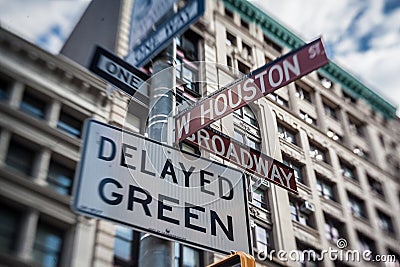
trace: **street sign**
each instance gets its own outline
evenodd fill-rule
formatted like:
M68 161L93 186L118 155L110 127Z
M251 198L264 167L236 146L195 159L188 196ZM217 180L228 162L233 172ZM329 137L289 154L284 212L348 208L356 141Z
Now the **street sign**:
M229 254L231 250L240 250L248 253L252 252L245 180L240 171L192 154L186 153L130 132L97 121L89 120L85 123L85 132L81 158L74 184L73 210L95 218L105 219L129 226L135 229L196 247L220 253Z
M90 70L105 80L111 83L132 97L140 87L149 77L149 76L145 74L136 68L132 66L120 58L106 50L98 46L96 46L94 54L92 60L90 64L89 69Z
M261 152L249 147L247 147L226 135L210 127L205 127L184 140L202 148L219 156L240 167L279 186L293 193L297 194L297 189L295 177L293 169L280 162L261 153Z
M172 39L185 30L192 24L198 20L203 15L205 8L205 0L188 0L185 6L182 8L170 18L165 21L158 27L157 31L152 33L130 52L130 53L126 58L127 62L138 67L145 65L149 60L166 47Z
M131 49L150 32L152 31L154 25L156 25L162 17L164 17L168 12L172 12L174 4L176 0L139 0L133 2L131 21L130 33L129 42L129 50L133 50Z
M191 107L177 115L175 121L175 139L177 143L187 138L187 137L215 121L252 102L294 81L328 63L329 61L326 55L321 39L316 40L297 49L255 70L204 99L196 103Z

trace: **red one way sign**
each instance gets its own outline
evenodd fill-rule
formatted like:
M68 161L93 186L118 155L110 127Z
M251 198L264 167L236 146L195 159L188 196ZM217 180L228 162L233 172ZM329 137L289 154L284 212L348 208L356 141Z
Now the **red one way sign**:
M198 102L188 109L177 115L175 122L175 141L179 142L201 129L215 121L252 102L323 66L329 62L324 49L321 39L320 38L295 50L267 64L248 74L242 78L214 93L208 97Z

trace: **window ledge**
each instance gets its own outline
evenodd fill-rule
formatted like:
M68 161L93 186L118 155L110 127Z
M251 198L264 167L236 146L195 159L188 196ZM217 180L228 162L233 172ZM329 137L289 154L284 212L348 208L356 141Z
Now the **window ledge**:
M272 224L271 212L265 209L255 206L253 203L249 202L249 209L250 213L253 217L269 224Z
M322 204L322 206L323 210L334 217L343 217L343 210L342 206L338 203L334 201L327 199L324 198L320 196L319 198Z
M53 137L61 140L66 141L70 144L72 144L78 151L81 144L81 140L70 136L66 133L59 129L55 127L51 127L46 120L38 119L23 112L18 109L14 109L7 106L0 105L0 111L5 113L12 117L15 117L19 121L46 133L47 133Z
M342 206L340 205L341 204L333 200L325 198L322 196L318 196L320 197L320 201L326 204L334 207L338 209L342 210Z
M312 193L312 192L311 188L306 185L305 184L296 182L296 184L298 188L299 189L303 191L308 195L311 195Z
M333 173L333 167L327 163L323 161L319 160L314 159L316 158L311 158L313 163L315 163L315 167L314 168L323 175L330 178Z
M342 175L342 178L343 176L345 182L353 185L354 186L358 187L356 188L361 188L359 181L348 177Z
M326 169L331 170L329 171L333 172L333 167L329 164L328 163L321 160L318 160L314 158L312 158L312 161L317 164L325 168Z
M41 185L35 181L35 179L29 176L27 176L17 171L10 168L4 165L0 169L0 176L5 179L9 180L10 183L16 184L30 190L32 192L37 192L44 196L49 198L52 200L64 205L65 207L69 208L71 197L66 195L61 195L45 185Z
M294 144L289 142L283 138L279 137L280 143L284 144L283 145L283 148L286 150L286 146L287 147L295 152L295 153L299 155L298 159L299 158L304 159L305 157L304 151L297 145ZM288 151L285 151L287 154L291 154L293 153L287 153Z
M359 215L355 215L352 211L352 217L356 219L356 221L363 223L364 225L371 226L369 221L368 218L357 216Z
M305 241L313 244L317 242L318 244L320 236L318 230L315 229L310 226L304 225L296 221L293 221L292 219L293 229L294 227L295 236L299 237L302 241ZM300 238L299 236L300 234Z
M380 194L375 192L376 191L370 190L370 194L376 198L377 198L382 201L386 203L386 200L384 196Z

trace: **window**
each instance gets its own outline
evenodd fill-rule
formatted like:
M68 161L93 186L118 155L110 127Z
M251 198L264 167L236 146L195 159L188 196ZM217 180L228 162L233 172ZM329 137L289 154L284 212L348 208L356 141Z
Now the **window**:
M255 115L252 111L249 106L244 106L243 108L239 109L234 112L234 122L235 126L234 133L234 139L254 149L259 151L261 148L260 129L259 131L257 120Z
M272 242L272 234L269 230L264 227L260 225L256 224L254 228L253 235L253 244L255 244L258 253L263 252L268 252L273 247Z
M240 73L245 74L251 73L250 72L250 67L249 67L245 64L238 60L238 69Z
M237 46L237 41L236 37L232 34L228 32L226 32L226 45L231 46Z
M335 193L334 188L334 183L330 182L323 178L319 175L317 175L317 187L318 195L326 199L333 200L331 201L336 201Z
M355 104L357 101L357 99L351 95L346 92L343 91L343 96L346 101L350 102Z
M7 165L8 166L24 174L29 176L32 175L32 172L35 159L35 151L32 149L24 146L19 142L18 142L12 138L9 144L8 152L6 157L6 161L5 161Z
M175 250L174 267L200 267L204 266L203 261L203 254L201 251L184 245L180 245L179 243L175 243Z
M234 139L241 143L245 143L245 138L244 134L243 134L236 130L234 130Z
M380 141L380 144L383 146L381 147L385 147L385 139L383 135L382 134L378 134L380 135L378 136Z
M337 240L341 238L345 238L344 231L344 227L343 223L342 223L336 219L327 215L325 215L325 235L327 239L328 240L336 244Z
M358 179L356 173L355 167L352 165L341 159L339 159L340 163L341 171L343 176L352 180L357 181Z
M189 60L191 61L195 61L199 60L198 48L198 44L200 37L194 32L190 30L188 30L183 34L177 38L176 37L177 50L182 54L184 58Z
M226 58L227 62L227 66L231 68L233 68L233 64L232 57L231 56L227 56Z
M334 140L334 141L341 142L343 140L342 136L333 131L334 130L328 129L327 134L327 136Z
M225 6L224 12L225 10L225 15L230 18L233 18L233 12L227 8Z
M284 99L278 95L274 93L271 93L266 96L269 98L278 104L278 105L286 107L289 107L289 105L288 101Z
M316 119L301 110L300 109L299 117L307 123L312 125L316 126Z
M378 222L380 229L387 233L391 234L395 233L391 217L379 210L377 210Z
M183 142L182 141L179 145L181 150L187 152L194 154L199 155L201 154L199 148L187 143Z
M312 103L311 94L308 90L304 89L303 87L298 84L295 85L296 89L296 94L295 92L296 97L301 98L299 99L305 100L311 103Z
M41 119L45 118L46 108L46 102L35 95L32 92L25 90L22 101L21 100L20 109L23 111L33 116Z
M364 124L360 121L350 116L349 117L349 123L350 131L354 134L361 136L364 136L364 133L363 128Z
M332 88L333 84L333 82L327 78L323 76L319 73L318 74L318 78L324 88L328 89Z
M361 252L363 252L367 250L371 251L373 255L376 255L376 249L374 241L370 238L363 234L359 232L357 232L358 239L359 243L359 248Z
M126 114L125 120L123 125L124 129L138 133L142 132L141 131L141 119L133 114L131 113L133 113L137 114L137 110L134 110L133 104L128 107L128 111ZM178 97L178 93L177 96L177 103L179 103Z
M370 190L374 193L382 197L384 197L384 192L382 183L378 181L372 177L368 175L367 176L368 181L370 188Z
M62 231L42 222L39 222L33 247L33 261L38 265L46 267L59 266L60 262L62 248L63 242L63 233Z
M280 53L282 53L282 47L272 40L265 34L264 33L263 39L265 44L266 44L271 47L275 50L279 52Z
M270 62L274 60L270 58L272 57L270 57L266 55L265 54L264 60L265 58L265 64L269 63ZM273 94L274 93L270 93L269 95Z
M247 144L247 146L256 150L259 151L261 150L261 143L257 140L255 140L251 138L246 136Z
M332 105L325 103L323 103L324 108L325 112L326 115L331 118L336 120L338 119L337 112L337 108L332 106Z
M245 106L244 107L235 111L235 114L239 116L240 119L247 123L252 125L256 127L258 127L258 125L257 120L255 115L250 108L251 107Z
M248 30L249 28L249 23L241 18L240 22L242 27L243 27Z
M369 152L368 152L365 150L357 146L355 146L353 150L353 153L357 155L366 159L370 158L369 157Z
M242 42L242 54L246 60L248 56L252 56L252 48L248 45L246 43Z
M201 37L189 29L182 35L176 39L177 46L176 71L176 77L183 85L189 92L194 93L198 96L200 89L198 81L198 66L191 62L200 60L199 54L198 45L200 38Z
M328 163L327 149L322 148L317 145L313 143L310 143L310 152L309 150L310 157L315 159L318 161L322 161L326 163Z
M81 131L83 123L82 120L76 118L68 113L63 109L62 109L60 113L59 119L57 123L57 128L61 130L74 137L80 138L81 136Z
M278 131L279 137L283 139L292 144L297 145L297 141L296 134L297 136L296 132L292 131L280 124L278 124Z
M188 61L185 63L182 58L181 58L177 56L176 74L176 78L183 82L183 86L188 90L195 93L197 97L199 93L200 87L199 89L198 76L198 70L196 65L189 62Z
M9 98L10 89L12 84L11 81L1 76L0 77L0 100L5 100Z
M294 161L287 157L283 157L283 160L284 164L285 164L293 169L294 171L296 182L298 182L304 184L305 184L305 180L303 174L303 167L299 164L294 162Z
M252 191L252 203L256 206L264 209L269 210L269 206L267 193L267 189L262 187L259 187Z
M299 222L300 224L312 227L312 217L311 219L312 208L308 208L305 204L305 201L301 200L296 200L292 198L289 198L289 202L292 220L295 221Z
M48 186L55 190L57 192L64 195L69 195L71 194L72 182L74 175L74 170L63 165L52 159L50 163L47 180L48 184Z
M357 197L353 195L348 193L349 203L350 208L353 215L359 218L367 218L366 213L364 201Z
M261 147L261 142L257 140L252 139L252 138L240 130L238 129L234 129L234 139L241 143L246 145L258 151L260 151Z
M115 228L116 231L114 245L114 267L123 267L134 266L138 255L136 255L139 247L139 233L136 232L124 226L116 225Z
M14 251L15 247L15 241L17 237L18 233L17 228L19 224L20 218L19 213L16 211L7 207L2 204L0 208L0 252L8 253Z
M299 253L298 255L301 256L299 259L300 266L305 267L315 267L320 266L319 262L320 260L320 256L321 252L316 249L296 240L296 246ZM306 251L305 254L301 252Z

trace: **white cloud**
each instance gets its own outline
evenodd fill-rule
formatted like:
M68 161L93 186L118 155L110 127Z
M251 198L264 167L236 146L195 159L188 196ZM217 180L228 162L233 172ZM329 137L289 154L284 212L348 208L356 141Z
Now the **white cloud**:
M398 107L400 103L400 76L398 72L400 64L396 59L400 58L400 8L394 10L388 14L383 14L383 7L384 1L366 0L344 0L340 1L332 0L299 0L295 1L289 0L256 0L251 2L265 11L280 22L306 41L314 40L320 34L333 51L331 59L351 72L370 88Z
M84 11L90 1L66 0L51 1L49 0L0 0L0 22L2 27L14 32L33 43L37 43L39 37L48 36L49 42L44 48L54 53L58 52L61 47L64 40L70 33ZM51 32L51 28L55 26L60 27L61 35L59 36Z

